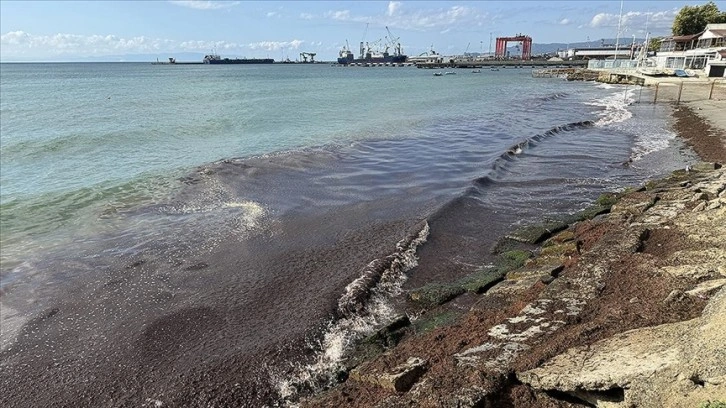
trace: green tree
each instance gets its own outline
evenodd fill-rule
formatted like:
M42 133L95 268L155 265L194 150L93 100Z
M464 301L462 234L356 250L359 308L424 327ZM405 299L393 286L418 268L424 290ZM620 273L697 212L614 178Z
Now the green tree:
M676 36L697 34L704 30L707 24L720 23L726 23L726 12L721 12L713 1L700 6L685 6L679 11L674 20L672 27L672 33Z
M649 39L648 46L648 51L657 51L659 50L662 37L654 37Z

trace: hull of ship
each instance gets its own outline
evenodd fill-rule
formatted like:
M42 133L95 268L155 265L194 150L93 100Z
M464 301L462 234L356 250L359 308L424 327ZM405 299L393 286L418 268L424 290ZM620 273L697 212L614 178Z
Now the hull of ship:
M275 61L272 59L224 59L220 60L215 60L209 61L206 63L213 64L271 64Z
M382 57L378 58L374 57L373 58L353 59L338 58L338 64L355 64L378 63L405 63L407 60L407 56L403 55L399 55L397 56Z

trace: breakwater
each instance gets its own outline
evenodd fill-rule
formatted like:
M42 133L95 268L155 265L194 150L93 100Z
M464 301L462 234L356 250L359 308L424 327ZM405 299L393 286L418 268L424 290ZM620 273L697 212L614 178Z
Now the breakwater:
M561 68L582 67L587 67L587 61L583 60L565 61L529 60L451 60L447 62L416 63L416 68L434 69L457 68L499 68L536 67L557 67Z

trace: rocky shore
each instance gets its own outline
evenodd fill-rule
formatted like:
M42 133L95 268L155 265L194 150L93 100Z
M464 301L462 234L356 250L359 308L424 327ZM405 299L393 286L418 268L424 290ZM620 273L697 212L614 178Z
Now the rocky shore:
M720 165L726 161L726 128L719 112L726 111L726 102L709 101L699 104L681 105L674 113L674 129L704 160L659 180L612 195L602 196L591 208L569 220L522 229L502 238L493 250L500 258L494 266L482 267L476 275L450 285L433 285L409 291L410 312L364 341L348 359L339 377L341 383L302 402L301 406L314 407L680 407L721 406L726 400L726 189L726 172Z

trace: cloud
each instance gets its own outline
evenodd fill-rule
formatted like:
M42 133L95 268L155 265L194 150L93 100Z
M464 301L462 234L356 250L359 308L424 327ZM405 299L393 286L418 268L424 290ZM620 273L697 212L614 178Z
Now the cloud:
M366 23L374 21L380 25L403 29L417 30L421 31L430 29L443 30L454 28L459 25L463 27L469 27L473 25L480 26L488 18L488 14L467 6L455 5L447 8L431 9L409 10L403 7L403 2L391 1L383 12L377 15L353 15L350 10L331 10L323 14L322 17L340 21ZM311 18L316 16L305 16Z
M76 54L97 55L120 53L144 53L161 51L173 45L174 41L162 39L154 39L142 36L127 38L121 38L114 35L92 35L88 36L71 34L35 35L21 31L15 31L0 35L0 48L4 54L31 54L42 51L55 56Z
M228 8L236 6L241 3L238 1L217 1L195 0L169 0L169 3L180 6L194 9L203 10L214 10Z
M43 58L50 59L84 57L99 57L111 55L130 54L151 54L185 52L198 52L203 53L214 50L240 54L248 51L261 50L271 51L286 48L299 49L305 42L297 39L289 41L262 41L249 44L245 44L227 41L212 41L194 40L180 41L158 38L152 38L141 36L126 38L110 35L81 35L71 34L35 35L22 31L11 31L0 36L0 52L3 60L21 60L25 58Z
M387 13L385 13L389 16L391 16L395 15L400 8L401 6L401 2L394 1L390 1L388 5Z
M571 21L567 18L565 18L561 20L558 24L563 25L567 25L571 24Z
M258 50L275 51L283 49L299 49L304 43L304 41L295 39L297 40L279 42L271 41L264 41L253 43L248 44L247 47L252 50Z
M596 14L586 26L592 28L613 28L617 29L620 18L621 33L644 33L647 24L647 30L653 32L666 33L671 29L674 18L678 12L677 8L655 12L630 11L623 14L621 20L619 14L602 13Z
M340 11L329 11L325 13L325 17L332 18L333 20L346 21L352 20L351 14L349 10L344 10Z

